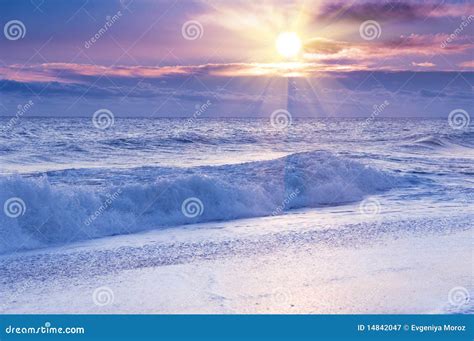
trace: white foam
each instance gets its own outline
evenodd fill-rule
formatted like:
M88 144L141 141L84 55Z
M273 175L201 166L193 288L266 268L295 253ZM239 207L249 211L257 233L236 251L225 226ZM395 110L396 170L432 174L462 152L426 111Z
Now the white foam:
M129 233L162 227L202 222L281 214L290 209L326 205L332 205L361 200L364 196L387 190L404 183L404 179L351 160L339 157L327 152L309 152L294 154L274 160L222 166L194 168L186 170L176 169L175 173L158 168L149 170L157 181L149 183L127 183L121 186L100 187L75 185L51 185L46 177L33 179L17 176L0 178L0 203L4 203L8 198L19 197L25 202L26 210L23 216L13 218L0 214L0 252L6 252L111 235ZM183 202L189 198L197 198L202 207L199 215L183 214Z

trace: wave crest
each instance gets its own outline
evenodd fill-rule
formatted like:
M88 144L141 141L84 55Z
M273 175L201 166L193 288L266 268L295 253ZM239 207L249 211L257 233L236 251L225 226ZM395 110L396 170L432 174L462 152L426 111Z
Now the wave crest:
M0 252L7 252L112 235L131 233L155 228L210 221L235 219L279 214L290 209L333 205L361 200L367 195L390 189L403 184L406 179L367 166L363 164L325 152L309 152L293 154L279 159L221 166L170 170L161 168L150 168L146 171L156 180L151 183L128 183L118 186L95 187L66 184L52 185L46 177L36 179L17 176L0 178L0 197L1 203L11 197L19 197L24 201L27 209L26 214L15 219L0 215ZM195 198L203 204L199 215L183 214L182 205L189 198Z
M451 134L449 134L420 135L420 134L408 136L406 140L410 143L405 146L410 147L420 147L434 149L444 149L467 148L471 149L474 148L474 131L462 131L460 132L454 132Z

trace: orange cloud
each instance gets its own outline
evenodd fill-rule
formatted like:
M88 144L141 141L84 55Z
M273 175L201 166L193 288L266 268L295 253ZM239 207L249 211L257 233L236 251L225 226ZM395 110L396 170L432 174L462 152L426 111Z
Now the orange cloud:
M4 79L25 82L51 82L55 81L69 83L73 82L84 83L90 81L89 77L109 77L145 79L153 79L176 76L207 75L211 76L222 77L278 76L282 77L317 76L323 76L324 73L334 71L345 71L364 70L364 66L343 65L312 62L287 62L283 63L230 63L181 66L159 66L155 67L141 66L113 66L109 67L98 65L66 63L48 63L25 66L15 65L0 68L0 77Z
M469 61L463 62L458 65L459 66L462 68L474 68L474 60Z
M456 41L447 45L444 43L449 36L447 34L423 35L411 34L411 35L385 41L350 42L333 40L325 38L314 38L307 41L304 47L304 58L308 61L317 61L321 63L347 65L353 65L380 68L382 64L386 65L398 70L403 69L403 64L400 64L400 57L429 57L437 55L450 55L461 54L473 49L474 46L467 36L459 36ZM421 64L411 64L416 67L422 66L427 67L432 67L436 65Z

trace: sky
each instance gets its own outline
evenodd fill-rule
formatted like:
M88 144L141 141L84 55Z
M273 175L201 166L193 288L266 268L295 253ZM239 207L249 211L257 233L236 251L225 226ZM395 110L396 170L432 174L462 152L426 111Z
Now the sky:
M383 110L376 115L391 117L446 117L454 109L473 109L474 61L474 4L470 1L363 1L299 1L295 0L251 1L198 0L194 1L154 0L70 0L0 0L0 79L0 116L33 116L90 116L99 109L107 109L119 117L266 117L276 110L286 109L295 117L368 117L383 104Z

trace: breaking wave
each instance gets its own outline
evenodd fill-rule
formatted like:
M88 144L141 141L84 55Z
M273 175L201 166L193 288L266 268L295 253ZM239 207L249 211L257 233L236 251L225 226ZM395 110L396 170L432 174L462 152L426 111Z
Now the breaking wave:
M406 184L408 180L402 176L375 169L358 162L337 156L328 152L317 151L292 154L279 159L228 165L173 169L156 167L146 167L146 178L123 181L120 185L116 184L97 186L72 183L53 184L46 176L38 178L17 176L0 177L0 201L2 205L11 197L19 198L25 203L23 213L16 218L0 213L0 253L9 252L113 235L131 233L151 229L203 222L282 214L290 209L334 205L362 200L366 196ZM191 200L194 205L191 212L186 206Z

